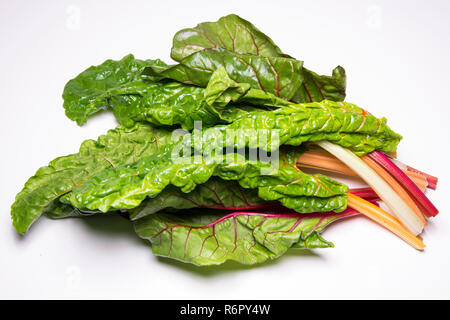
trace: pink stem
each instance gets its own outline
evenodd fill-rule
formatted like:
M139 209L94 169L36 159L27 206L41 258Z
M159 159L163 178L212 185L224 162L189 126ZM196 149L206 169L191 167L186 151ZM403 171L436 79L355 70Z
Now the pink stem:
M425 195L397 165L390 160L387 156L382 153L378 151L373 151L368 155L388 172L407 190L418 205L425 216L429 217L433 217L437 215L439 211L437 209Z

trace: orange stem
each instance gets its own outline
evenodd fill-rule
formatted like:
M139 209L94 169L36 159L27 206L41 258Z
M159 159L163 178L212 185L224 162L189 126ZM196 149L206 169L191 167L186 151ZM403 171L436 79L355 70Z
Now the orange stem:
M355 172L346 165L332 155L322 152L311 151L307 151L300 156L297 161L297 165L303 167L328 171L356 177L358 176ZM426 190L428 183L426 177L416 172L405 170L401 170L410 177L413 182L417 185L422 192Z

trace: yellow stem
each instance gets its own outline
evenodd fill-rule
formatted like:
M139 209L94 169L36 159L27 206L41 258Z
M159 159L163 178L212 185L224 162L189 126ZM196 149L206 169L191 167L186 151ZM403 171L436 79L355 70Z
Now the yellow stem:
M348 206L358 211L387 229L392 232L413 247L418 250L423 250L426 246L420 238L415 236L401 224L398 220L388 213L375 205L359 197L349 193L348 196Z

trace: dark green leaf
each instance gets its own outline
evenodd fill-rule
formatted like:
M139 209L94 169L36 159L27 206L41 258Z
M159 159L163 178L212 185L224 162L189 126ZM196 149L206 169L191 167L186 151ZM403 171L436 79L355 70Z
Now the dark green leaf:
M206 87L214 71L223 66L231 79L239 83L248 83L253 88L271 93L286 100L290 100L301 85L302 81L302 62L294 59L281 57L267 57L238 53L219 48L221 49L206 49L195 53L182 60L179 65L167 66L150 66L144 69L144 75L159 77L164 77L188 84L194 84L202 87Z
M221 18L216 22L207 22L201 23L195 27L184 29L176 33L173 39L173 44L171 52L171 57L176 61L180 61L195 52L210 48L223 48L235 52L266 56L283 56L281 51L270 38L257 29L252 23L234 14L230 14Z
M146 79L141 79L120 83L110 81L106 84L99 81L86 81L91 78L101 78L105 72L105 68L123 64L122 61L127 61L129 56L119 61L108 61L98 67L92 67L81 74L75 79L70 81L65 90L65 104L69 113L77 112L78 116L82 114L81 118L72 119L84 121L101 109L111 109L119 123L130 128L137 122L145 122L153 125L164 126L180 125L186 129L192 129L194 121L202 121L204 126L210 126L219 123L227 123L232 119L225 119L222 114L227 104L232 101L236 101L247 92L250 87L248 84L239 84L230 79L226 74L225 70L218 70L211 78L206 89L173 81L165 81L153 82ZM109 87L100 92L97 87L101 84ZM76 88L79 94L75 95Z
M180 62L192 54L199 51L212 48L221 48L243 54L249 54L270 57L280 57L291 58L289 55L283 54L279 47L267 36L248 21L234 14L220 18L217 22L208 22L202 23L193 28L183 29L176 34L173 40L171 55L173 59ZM345 70L339 66L333 70L332 76L321 76L303 67L301 72L303 80L302 85L290 100L297 102L306 102L321 101L325 99L336 101L343 101L345 97L346 81Z
M254 264L279 257L292 247L299 248L322 248L333 247L333 244L323 239L319 234L330 223L345 216L345 214L317 215L269 214L257 214L245 212L237 212L226 215L220 214L215 214L197 210L197 212L176 214L160 213L147 216L134 222L137 234L142 238L149 240L152 244L153 253L157 255L171 258L201 266L220 264L228 260L232 260L246 264Z
M346 95L345 91L346 87L346 77L345 70L340 66L339 66L332 70L332 76L319 75L303 67L303 81L301 86L292 99L292 101L301 102L309 102L326 100L337 101L343 101Z
M111 95L110 90L120 88L124 86L132 87L131 82L143 79L141 74L144 67L152 65L165 65L161 60L140 60L136 59L130 54L118 61L112 60L108 60L98 66L92 66L67 83L63 91L64 106L67 117L81 125L91 116L100 111L108 108L108 99Z
M235 181L228 181L213 177L205 183L198 185L191 193L184 193L177 187L169 186L156 197L147 199L137 208L130 210L130 217L134 220L155 213L164 209L174 209L178 210L182 209L201 208L213 208L231 210L254 210L271 205L267 202L259 198L257 190L251 189L244 189Z

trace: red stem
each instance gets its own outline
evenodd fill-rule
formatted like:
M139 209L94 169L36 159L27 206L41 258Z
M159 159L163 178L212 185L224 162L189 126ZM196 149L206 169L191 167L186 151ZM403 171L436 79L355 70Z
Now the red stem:
M373 189L369 187L364 187L366 188L354 188L349 190L349 193L353 194L359 197L369 201L377 201L381 199L379 197Z
M429 217L433 217L437 215L439 211L437 209L425 195L397 165L390 160L387 156L382 153L378 151L374 151L367 155L375 161L385 169L392 176L408 191L410 195L417 204L425 216Z

